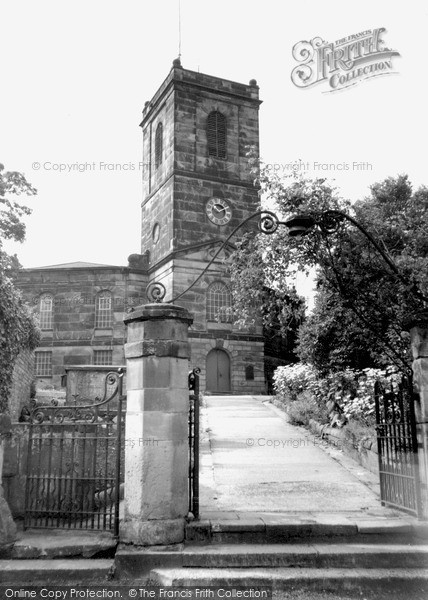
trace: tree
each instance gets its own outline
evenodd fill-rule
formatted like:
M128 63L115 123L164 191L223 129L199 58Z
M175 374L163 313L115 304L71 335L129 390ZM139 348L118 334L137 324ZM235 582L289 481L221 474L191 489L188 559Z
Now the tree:
M281 323L285 332L296 310L296 304L288 300L296 295L292 283L293 274L317 266L318 301L314 313L301 328L298 352L301 358L310 361L323 371L336 370L349 366L378 366L393 363L402 367L410 364L408 339L403 332L405 320L421 306L423 293L428 294L428 190L424 187L413 193L407 176L398 176L373 185L370 196L354 205L340 197L325 179L308 180L298 174L282 180L262 167L256 175L263 195L282 219L300 213L312 215L319 223L309 234L299 239L290 236L286 227L271 227L272 234L244 238L232 259L231 270L234 305L243 323L252 320L255 306L261 307L266 322L271 312L261 292L265 284L280 291L287 299L281 306ZM370 232L387 255L391 255L399 270L399 276L385 263L382 257L360 230L345 219L333 222L325 217L325 210L339 210L354 218ZM257 160L252 163L258 169Z
M314 366L322 377L333 371L342 371L349 367L359 370L380 365L375 354L373 355L367 342L367 336L364 325L357 319L353 313L343 306L343 300L337 292L319 283L315 301L314 311L299 328L296 352L301 361Z
M4 248L4 240L11 240L22 242L25 238L25 224L21 218L31 213L30 208L10 198L21 195L36 195L36 191L23 175L17 172L4 171L4 166L0 163L0 413L7 412L9 395L12 378L14 362L20 351L25 348L34 348L38 345L39 335L38 329L29 307L24 302L20 293L13 285L12 277L19 265L16 255L9 255Z

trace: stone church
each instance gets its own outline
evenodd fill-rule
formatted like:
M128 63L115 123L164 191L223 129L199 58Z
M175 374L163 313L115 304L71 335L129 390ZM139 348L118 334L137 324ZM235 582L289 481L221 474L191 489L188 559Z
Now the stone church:
M195 317L190 331L191 367L201 367L201 389L213 393L265 393L264 340L261 325L245 330L236 328L230 313L231 297L225 262L232 249L235 238L221 248L223 242L242 221L259 209L259 195L248 166L246 147L259 145L259 89L255 80L242 84L185 69L177 59L168 75L150 101L145 104L141 123L143 151L143 198L141 206L141 255L131 255L127 266L100 265L88 263L73 263L22 270L17 283L27 299L38 308L42 333L41 343L35 354L35 375L39 385L59 387L65 368L71 365L124 365L123 347L126 333L123 323L124 314L135 305L147 303L146 286L159 282L165 289L164 303L173 301L189 310ZM218 251L215 261L208 265Z

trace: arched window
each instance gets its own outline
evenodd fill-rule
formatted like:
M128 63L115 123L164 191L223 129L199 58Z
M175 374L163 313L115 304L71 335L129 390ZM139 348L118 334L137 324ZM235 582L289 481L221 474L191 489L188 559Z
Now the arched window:
M155 167L158 168L162 162L163 154L163 127L162 123L158 123L156 130L155 139Z
M226 157L226 117L218 111L213 111L208 115L207 122L207 130L208 152L209 156L225 159Z
M227 309L231 307L231 298L229 290L227 286L221 282L215 282L208 287L207 298L207 321L227 322L231 321L230 313Z
M97 296L96 301L96 311L95 328L108 328L112 326L112 297L111 293L107 291L103 291Z
M53 327L53 299L52 295L48 294L43 294L40 298L40 313L39 311L40 319L40 326L41 330L51 330Z

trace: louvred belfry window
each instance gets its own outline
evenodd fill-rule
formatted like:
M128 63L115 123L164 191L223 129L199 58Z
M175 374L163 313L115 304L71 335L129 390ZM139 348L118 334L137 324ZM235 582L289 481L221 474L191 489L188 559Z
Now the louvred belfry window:
M226 157L226 117L218 111L213 111L208 115L207 122L207 130L208 152L209 156L225 159Z

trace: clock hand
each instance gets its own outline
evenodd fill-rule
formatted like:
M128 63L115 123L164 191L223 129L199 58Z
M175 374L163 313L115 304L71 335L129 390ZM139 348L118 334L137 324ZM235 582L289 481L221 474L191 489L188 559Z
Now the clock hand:
M225 209L222 205L216 204L218 205L214 205L213 210L214 211L219 214L223 214L225 213ZM219 207L221 208L218 208Z

